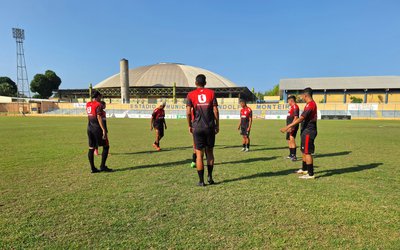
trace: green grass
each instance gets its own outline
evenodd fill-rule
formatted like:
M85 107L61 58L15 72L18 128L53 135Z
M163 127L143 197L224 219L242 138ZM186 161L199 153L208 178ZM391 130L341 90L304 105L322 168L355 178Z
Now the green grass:
M292 172L300 167L301 162L293 163L283 159L288 153L284 136L277 130L283 125L282 121L256 120L253 127L251 153L240 153L241 139L236 128L237 121L221 121L221 133L217 136L215 178L219 185L196 188L197 176L195 170L189 167L191 156L191 140L184 120L169 120L166 135L161 144L163 152L152 152L153 139L148 120L128 119L109 119L111 145L108 166L119 171L112 173L90 174L87 157L86 118L60 118L0 117L0 248L93 248L164 248L194 249L261 248L290 248L400 249L400 194L399 153L400 123L395 121L319 121L319 134L316 140L316 180L300 180ZM96 165L101 160L96 157Z

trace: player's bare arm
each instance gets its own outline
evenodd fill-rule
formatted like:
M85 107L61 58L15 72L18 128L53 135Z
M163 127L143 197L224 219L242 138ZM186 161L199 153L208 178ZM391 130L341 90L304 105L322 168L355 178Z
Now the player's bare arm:
M215 121L216 128L215 129L216 135L219 131L219 111L217 106L214 106L213 109Z
M192 126L191 113L191 109L193 109L189 106L187 106L186 109L186 114L189 130L189 132L192 133Z
M252 120L252 114L249 118L249 125L247 129L248 133L251 129L252 125L253 118Z
M106 139L107 137L107 132L104 125L103 120L100 114L97 114L97 117L98 121L103 133L103 139Z
M302 115L300 118L296 119L290 124L285 127L280 129L281 132L284 133L286 132L293 127L301 123L304 119L304 118Z
M152 115L151 119L151 123L150 130L152 131L154 127L153 128L154 120L154 116Z

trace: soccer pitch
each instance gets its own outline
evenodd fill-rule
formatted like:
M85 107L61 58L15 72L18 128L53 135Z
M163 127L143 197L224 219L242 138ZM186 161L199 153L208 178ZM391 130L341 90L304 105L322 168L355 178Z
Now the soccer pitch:
M285 136L278 131L285 121L254 120L252 135L251 152L241 153L241 137L236 129L238 121L221 120L221 132L217 136L215 152L216 161L214 176L217 186L197 187L197 173L191 166L192 142L185 120L167 120L168 129L161 143L162 152L155 152L151 145L154 139L149 120L131 119L109 119L110 156L107 165L118 171L111 173L91 174L87 156L86 118L68 118L0 117L0 237L0 248L132 248L226 249L231 248L286 248L400 249L400 192L399 155L400 121L318 121L319 134L316 140L315 168L317 180L299 180L293 172L301 166L301 162L294 163L284 159L288 154ZM95 158L98 167L100 156Z

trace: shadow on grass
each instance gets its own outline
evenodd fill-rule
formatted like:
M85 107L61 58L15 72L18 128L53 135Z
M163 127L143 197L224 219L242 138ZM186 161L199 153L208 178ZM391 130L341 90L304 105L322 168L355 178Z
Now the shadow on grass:
M275 150L279 150L288 149L288 147L286 146L284 147L271 147L259 148L253 149L255 148L250 148L250 151L262 151Z
M358 172L375 168L381 165L383 165L383 163L370 163L372 164L359 165L352 167L345 168L339 169L328 170L320 171L317 172L317 178L329 177L330 176L344 174L349 173Z
M313 157L316 158L330 157L339 156L347 155L353 152L351 151L345 151L341 152L330 153L324 154L317 154Z
M183 147L166 148L162 148L161 151L156 151L155 149L144 151L131 152L121 153L113 153L113 155L129 155L144 154L148 154L157 153L173 151L178 150L193 148L193 146L185 146Z
M247 176L244 176L236 178L224 180L220 182L219 183L219 184L228 183L236 181L247 180L259 178L270 177L280 176L292 174L294 173L296 169L286 169L288 170L283 170L275 172L267 172L259 173Z
M235 148L242 148L242 145L238 144L239 145L217 145L214 147L222 149ZM254 147L261 146L265 146L263 145L252 145L251 143L251 145L252 147L256 146Z
M274 156L270 157L264 157L252 158L240 160L234 161L229 161L225 162L215 163L215 165L219 165L234 164L244 164L253 162L262 161L266 161L273 160L278 158L277 156Z
M183 160L174 162L169 162L153 164L141 165L129 167L123 168L115 169L115 172L131 171L134 170L150 168L159 167L173 167L177 165L181 165L191 163L191 160L187 159Z

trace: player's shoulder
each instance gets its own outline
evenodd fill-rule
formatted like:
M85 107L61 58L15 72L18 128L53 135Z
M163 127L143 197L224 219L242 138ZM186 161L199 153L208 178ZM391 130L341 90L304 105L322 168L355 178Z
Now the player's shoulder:
M247 106L247 110L251 112L252 111L251 107Z

